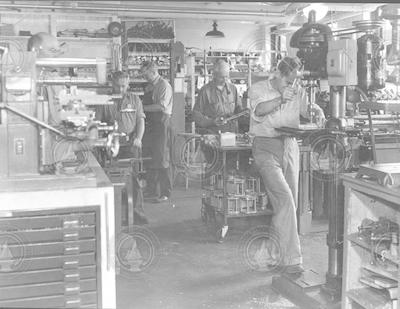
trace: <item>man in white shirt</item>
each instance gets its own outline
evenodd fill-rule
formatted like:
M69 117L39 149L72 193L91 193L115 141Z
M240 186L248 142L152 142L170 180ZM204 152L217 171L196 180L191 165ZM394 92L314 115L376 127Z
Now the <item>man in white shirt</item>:
M302 88L294 86L301 64L296 58L285 57L279 64L276 74L267 80L256 83L249 90L250 106L250 134L255 136L253 144L253 156L262 178L274 211L272 223L279 239L280 249L283 254L281 265L287 273L303 273L301 248L297 228L296 213L297 203L299 168L299 148L295 138L283 135L275 129L282 127L298 127L300 123L300 114L306 116L307 112L307 104L306 95ZM324 119L322 110L316 105L311 107L320 119Z

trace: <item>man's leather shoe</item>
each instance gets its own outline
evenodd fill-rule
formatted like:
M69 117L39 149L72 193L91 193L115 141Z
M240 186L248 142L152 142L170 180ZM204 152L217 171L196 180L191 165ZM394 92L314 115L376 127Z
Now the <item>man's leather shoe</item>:
M166 196L162 196L160 197L155 199L154 202L157 203L161 203L166 202L170 199Z

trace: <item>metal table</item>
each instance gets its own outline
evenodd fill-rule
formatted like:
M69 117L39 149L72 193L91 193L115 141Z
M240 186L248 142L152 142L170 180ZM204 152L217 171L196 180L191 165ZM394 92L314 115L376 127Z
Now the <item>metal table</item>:
M270 216L274 213L271 209L267 208L261 211L257 211L256 213L243 213L233 214L228 212L228 206L227 191L227 181L228 177L227 162L227 157L228 153L236 152L237 168L238 170L240 168L239 163L240 153L250 152L252 148L249 144L239 145L235 146L215 147L214 149L222 161L222 180L223 184L222 189L223 201L223 205L222 209L219 209L214 205L206 201L204 194L202 200L202 219L208 226L215 235L218 242L223 242L228 230L228 218L236 218L260 216ZM204 178L202 178L202 184L204 189ZM222 218L222 220L218 221L218 217Z

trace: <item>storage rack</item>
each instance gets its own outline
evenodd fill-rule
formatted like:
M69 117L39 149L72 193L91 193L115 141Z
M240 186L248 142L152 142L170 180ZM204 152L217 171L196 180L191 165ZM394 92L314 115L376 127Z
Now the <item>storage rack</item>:
M359 229L364 219L368 219L376 221L381 217L386 218L398 224L400 223L400 191L396 188L391 188L380 185L373 181L354 178L353 175L343 175L343 183L345 187L345 211L344 250L344 267L342 292L343 298L342 309L355 308L397 308L398 297L400 294L400 257L400 252L397 244L397 254L385 254L384 260L382 257L382 252L379 246L373 245L371 242L360 236ZM390 279L397 283L397 296L395 300L390 298L388 292L385 288L376 289L360 282L360 278L364 277L367 270L385 279ZM381 263L382 259L387 262Z
M273 212L268 201L267 193L261 191L260 178L247 175L241 177L228 175L227 157L232 158L232 154L236 154L236 172L240 173L247 169L245 166L243 158L249 158L251 150L251 145L244 145L218 147L214 148L220 164L221 170L206 178L202 173L202 186L203 192L201 213L203 222L209 226L214 234L217 241L222 242L226 235L228 224L228 219L259 216L271 216Z
M171 38L165 38L155 37L155 34L146 33L145 30L140 36L142 37L135 37L130 32L129 28L136 24L127 20L122 23L123 28L122 41L122 67L128 71L130 78L130 87L133 92L139 95L143 95L147 83L144 79L140 78L139 73L140 65L145 61L156 61L159 67L159 74L171 83L171 86L173 83L173 74L171 56L172 50L172 43L175 41Z

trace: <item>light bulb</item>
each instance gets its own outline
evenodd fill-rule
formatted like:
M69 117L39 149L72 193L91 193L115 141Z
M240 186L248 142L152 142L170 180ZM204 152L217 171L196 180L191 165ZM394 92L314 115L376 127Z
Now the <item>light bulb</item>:
M316 21L318 21L325 17L328 12L329 9L328 8L325 4L321 3L313 3L303 9L303 13L307 18L309 13L312 9L313 10L316 12Z

